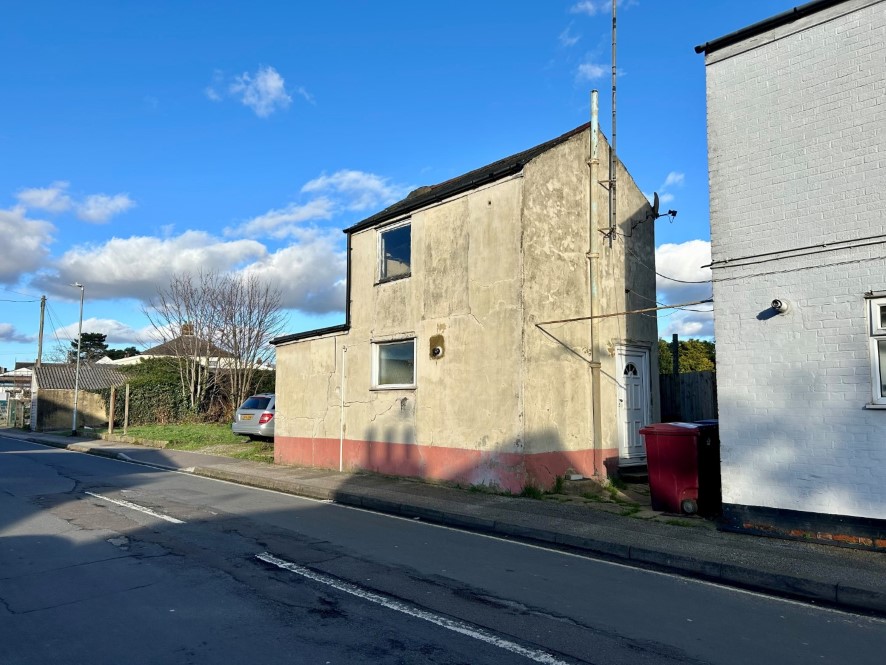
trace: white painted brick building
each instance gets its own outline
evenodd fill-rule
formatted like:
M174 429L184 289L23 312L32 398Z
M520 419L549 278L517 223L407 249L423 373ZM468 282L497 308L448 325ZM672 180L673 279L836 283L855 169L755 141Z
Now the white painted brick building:
M886 548L886 328L886 242L886 0L819 0L696 48L706 56L712 242L724 515L735 528L805 537L840 538L856 545ZM783 314L770 306L774 298L789 303Z

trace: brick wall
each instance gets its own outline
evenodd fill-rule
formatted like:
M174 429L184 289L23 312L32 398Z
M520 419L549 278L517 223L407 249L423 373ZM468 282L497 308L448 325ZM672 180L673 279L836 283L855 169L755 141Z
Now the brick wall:
M724 503L886 519L886 410L865 409L871 401L871 370L864 292L886 290L886 2L854 0L820 12L807 19L707 56L707 93L712 243ZM775 297L791 302L789 312L777 315L768 306Z

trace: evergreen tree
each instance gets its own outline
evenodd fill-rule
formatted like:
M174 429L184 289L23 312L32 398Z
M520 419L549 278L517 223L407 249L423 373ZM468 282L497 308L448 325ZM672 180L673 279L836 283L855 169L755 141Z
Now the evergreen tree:
M687 340L679 340L679 369L680 373L707 371L716 371L715 343L710 341L697 339L689 339ZM660 374L671 374L673 370L673 364L672 345L662 339L659 339L659 358Z
M106 341L106 335L101 333L95 333L85 332L81 334L80 343L80 357L81 361L94 362L105 356L108 348ZM75 340L71 342L71 348L68 353L68 362L72 363L76 362L78 342Z
M137 350L134 346L130 346L123 349L107 349L106 355L113 360L117 360L141 355L141 352Z

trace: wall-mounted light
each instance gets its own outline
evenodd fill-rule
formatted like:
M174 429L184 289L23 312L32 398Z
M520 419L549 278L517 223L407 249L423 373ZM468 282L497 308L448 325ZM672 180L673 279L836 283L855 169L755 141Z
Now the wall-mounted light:
M779 313L785 313L789 311L790 307L789 302L785 300L779 299L774 299L771 303L771 308L775 310Z
M445 352L445 340L442 334L432 335L429 341L429 355L431 359L438 360L444 356Z

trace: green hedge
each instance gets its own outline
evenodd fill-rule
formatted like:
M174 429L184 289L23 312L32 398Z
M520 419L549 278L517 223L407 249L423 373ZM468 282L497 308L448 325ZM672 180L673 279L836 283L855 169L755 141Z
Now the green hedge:
M222 375L218 377L219 381L211 385L197 412L191 410L188 401L182 393L179 372L174 360L151 358L134 365L119 367L127 375L130 388L129 421L130 426L198 422L226 422L230 420L235 408L225 390L226 384ZM275 371L261 371L256 373L256 379L251 393L274 392ZM120 386L117 391L115 426L123 424L125 387ZM101 392L107 405L110 401L110 388Z

